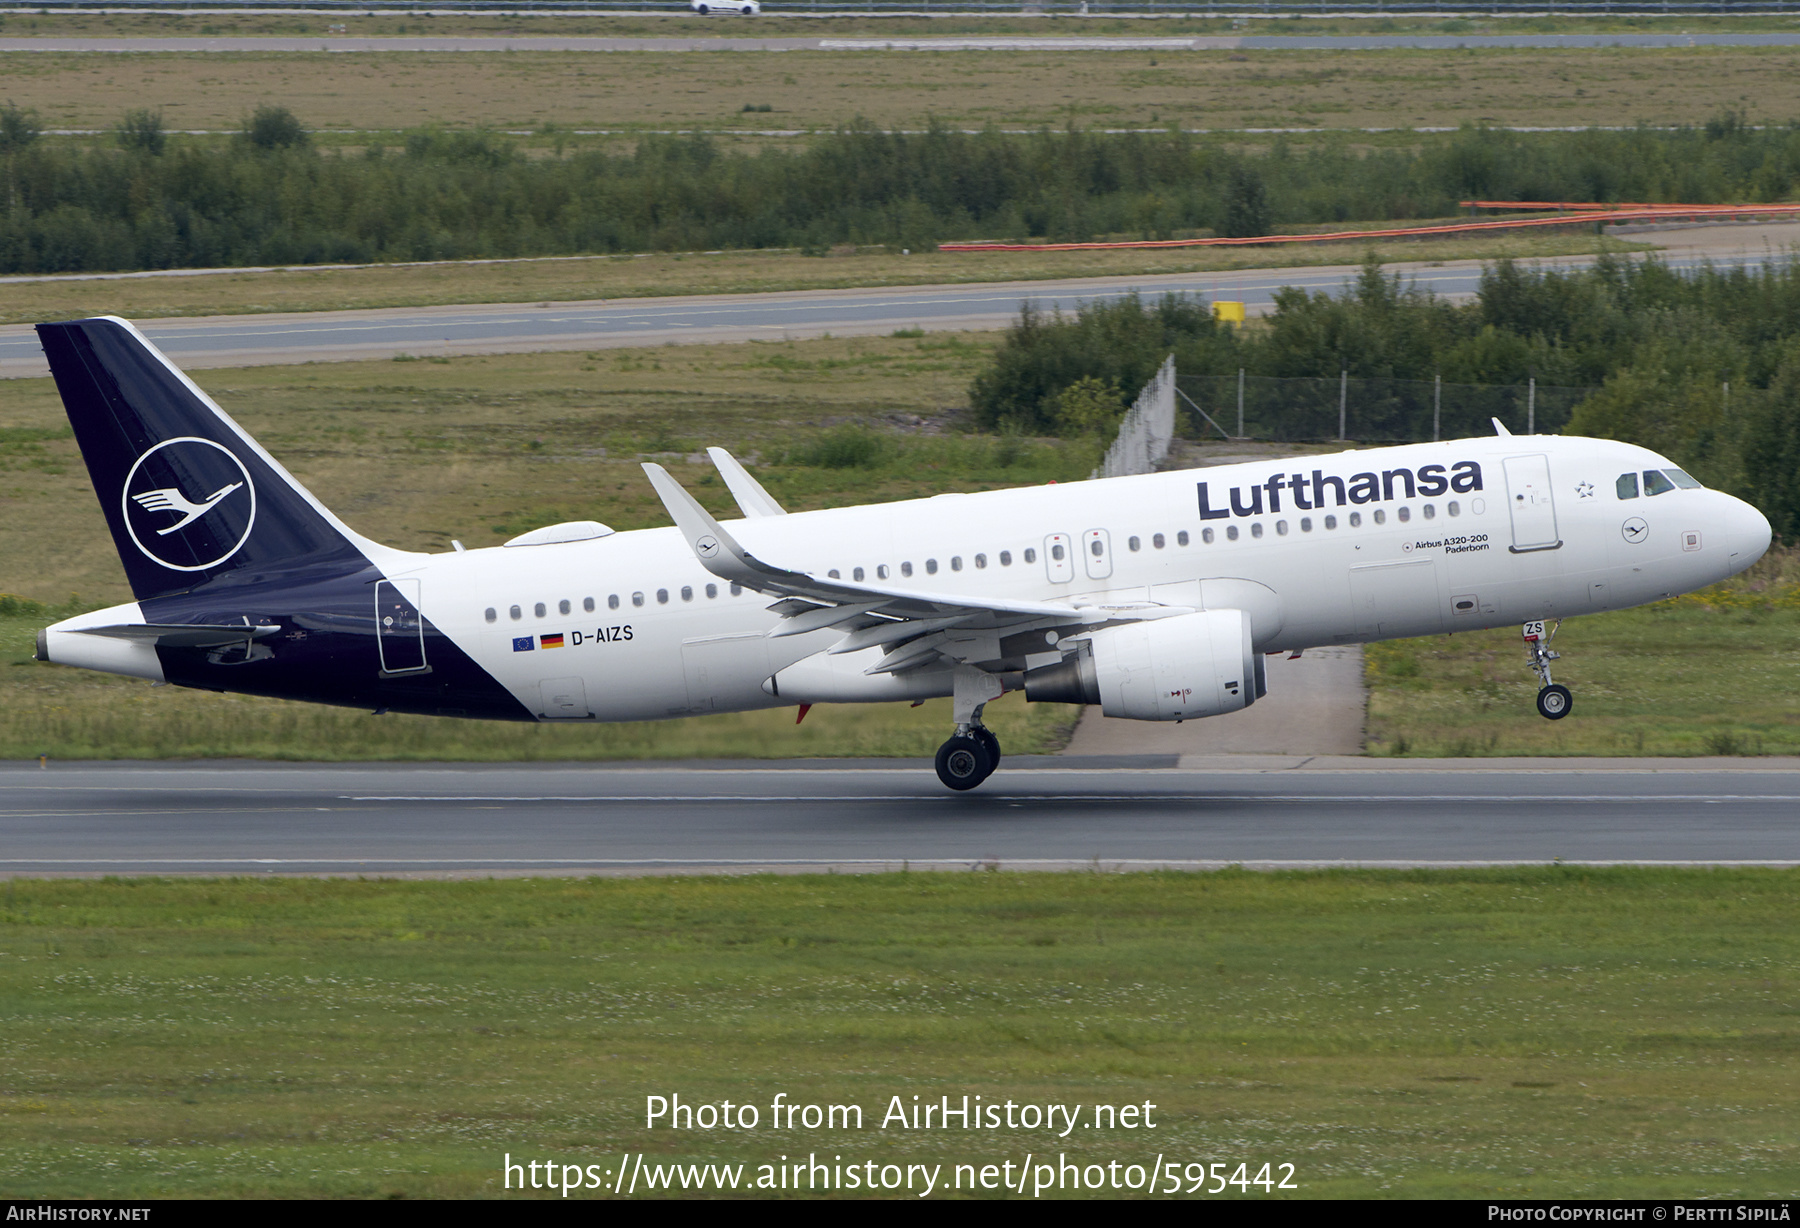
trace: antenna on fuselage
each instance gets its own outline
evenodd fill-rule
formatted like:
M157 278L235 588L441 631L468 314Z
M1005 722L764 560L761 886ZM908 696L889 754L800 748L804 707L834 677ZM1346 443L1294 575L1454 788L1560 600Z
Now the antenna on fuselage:
M1490 419L1498 436L1507 437L1511 437L1512 433L1505 426L1497 416Z

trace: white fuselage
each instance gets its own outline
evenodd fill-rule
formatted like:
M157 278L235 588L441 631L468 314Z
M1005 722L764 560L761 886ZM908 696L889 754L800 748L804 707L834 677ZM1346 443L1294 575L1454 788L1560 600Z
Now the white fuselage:
M970 597L1104 605L1131 602L1249 609L1257 649L1266 652L1465 630L1626 607L1706 586L1748 567L1768 546L1767 520L1739 499L1699 488L1621 500L1616 484L1620 474L1672 468L1669 461L1635 446L1577 438L1499 436L732 521L732 532L755 557L792 570ZM780 619L758 593L733 590L702 567L674 528L619 533L587 541L381 559L391 579L415 581L423 614L541 718L616 721L767 707L813 698L877 700L949 693L942 675L910 689L890 676L826 695L771 694L768 678L838 642L840 630L769 639ZM872 656L835 658L855 678ZM1203 481L1208 493L1204 520L1197 489ZM1463 490L1448 483L1460 463Z

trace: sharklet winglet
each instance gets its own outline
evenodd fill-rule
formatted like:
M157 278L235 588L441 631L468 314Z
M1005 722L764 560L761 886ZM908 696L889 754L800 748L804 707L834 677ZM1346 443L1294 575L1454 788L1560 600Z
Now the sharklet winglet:
M706 450L744 516L753 519L763 517L787 515L786 511L726 449L714 446Z

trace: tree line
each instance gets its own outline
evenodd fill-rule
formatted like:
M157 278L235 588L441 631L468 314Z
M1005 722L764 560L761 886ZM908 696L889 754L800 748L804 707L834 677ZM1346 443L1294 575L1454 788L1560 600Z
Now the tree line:
M0 106L0 273L493 257L694 249L788 247L819 251L838 243L882 243L919 249L952 239L1082 240L1105 236L1156 238L1198 231L1254 236L1277 226L1446 216L1465 198L1750 202L1790 198L1800 190L1800 126L1754 129L1732 114L1690 129L1514 134L1474 128L1375 151L1327 136L1248 153L1226 139L1182 133L962 132L935 124L920 132L884 131L859 122L809 139L746 151L700 136L646 136L551 157L528 156L523 142L489 132L428 129L407 133L396 146L322 147L284 107L262 107L229 140L169 134L152 110L122 116L109 142L44 137L32 112Z
M1216 321L1203 301L1178 295L1147 302L1134 298L1085 305L1071 317L1025 309L970 390L975 417L985 427L1040 433L1104 433L1116 425L1127 403L1170 351L1183 375L1318 377L1431 381L1470 385L1540 383L1593 390L1566 414L1565 432L1635 442L1668 456L1709 485L1745 497L1764 510L1782 540L1800 542L1800 261L1775 260L1756 266L1673 268L1654 258L1602 257L1583 269L1530 268L1503 261L1485 269L1476 298L1457 305L1369 264L1341 296L1283 288L1266 320L1244 329Z

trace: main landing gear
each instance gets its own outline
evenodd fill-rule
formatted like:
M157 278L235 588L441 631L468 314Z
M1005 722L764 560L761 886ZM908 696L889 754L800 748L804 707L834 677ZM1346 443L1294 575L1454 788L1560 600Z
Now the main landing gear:
M957 665L954 676L953 718L956 722L954 734L939 748L936 757L936 771L943 784L952 790L963 791L977 787L995 770L1002 756L998 739L980 720L985 703L999 696L1003 689L998 678L965 665Z
M941 781L949 788L959 791L971 789L983 782L995 769L1000 761L1001 751L997 737L983 725L977 723L962 727L939 748L936 757L936 769Z
M1550 650L1549 646L1560 626L1560 619L1546 632L1543 621L1526 622L1523 627L1523 635L1527 645L1529 666L1539 679L1541 686L1536 698L1537 710L1546 720L1559 720L1568 715L1572 708L1572 694L1568 688L1551 680L1550 662L1560 659L1560 654Z

